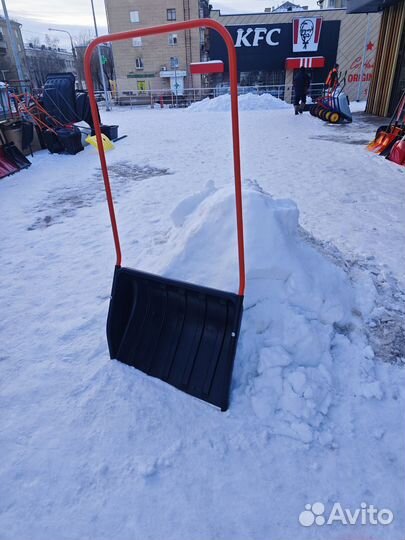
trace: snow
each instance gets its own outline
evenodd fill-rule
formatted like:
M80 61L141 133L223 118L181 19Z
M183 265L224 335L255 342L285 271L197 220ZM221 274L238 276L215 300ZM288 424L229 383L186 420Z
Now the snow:
M270 94L260 94L247 93L239 96L239 109L242 111L266 110L281 109L289 109L292 107L284 101L275 97ZM189 106L187 110L190 112L209 112L207 111L223 112L230 111L231 103L230 94L225 94L212 99L208 98L194 103Z
M0 182L0 211L5 225L0 231L0 263L5 285L0 290L2 313L0 328L0 400L2 409L0 480L0 539L83 539L219 539L341 538L345 535L402 540L404 527L404 429L402 419L405 401L402 333L404 297L404 169L363 150L375 128L357 116L353 125L329 126L308 115L296 117L288 110L241 111L241 129L247 281L243 320L234 371L230 411L223 413L108 357L105 327L114 262L113 244L96 150L90 146L74 157L36 153L31 168ZM107 153L126 265L232 291L237 288L237 264L229 114L175 110L121 110L104 113L106 123L115 124L128 136ZM390 526L331 526L304 528L297 521L306 504L318 501L330 509L337 500L354 511L363 502L394 511L395 519Z
M367 102L365 101L351 101L350 104L350 108L352 112L364 112L366 107Z
M223 61L221 60L207 60L209 61L197 62L193 62L189 64L192 66L197 65L214 64L223 64Z

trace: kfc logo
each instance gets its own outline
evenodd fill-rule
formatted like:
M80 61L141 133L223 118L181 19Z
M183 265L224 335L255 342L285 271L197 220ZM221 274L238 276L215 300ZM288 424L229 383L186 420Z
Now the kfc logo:
M238 29L235 43L235 47L258 47L261 43L261 42L265 43L269 46L279 46L279 37L281 32L280 28L269 29L265 27L259 27L251 28L251 27L246 29L242 28Z
M322 17L310 17L308 18L297 18L293 19L293 52L316 52L318 48L322 24Z

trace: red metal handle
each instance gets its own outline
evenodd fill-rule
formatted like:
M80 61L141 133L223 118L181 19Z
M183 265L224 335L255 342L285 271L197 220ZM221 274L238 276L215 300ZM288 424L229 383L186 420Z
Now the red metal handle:
M242 198L240 156L237 73L237 61L235 47L231 36L225 27L216 21L209 19L198 19L117 33L98 37L89 44L85 52L84 63L85 77L88 90L92 115L103 176L116 251L116 265L121 266L122 255L111 189L102 138L97 105L94 93L94 85L92 80L90 63L93 52L98 45L108 42L114 42L134 38L166 33L194 28L207 27L217 31L225 41L228 51L230 82L233 149L236 208L239 268L239 295L244 295L245 285L244 238L243 231Z

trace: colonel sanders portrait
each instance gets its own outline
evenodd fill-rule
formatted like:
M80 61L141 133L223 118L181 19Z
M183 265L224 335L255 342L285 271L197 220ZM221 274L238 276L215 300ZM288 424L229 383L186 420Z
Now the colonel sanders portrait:
M312 21L310 20L305 20L301 23L300 28L300 33L303 45L303 48L306 49L308 44L311 40L314 30L314 25Z

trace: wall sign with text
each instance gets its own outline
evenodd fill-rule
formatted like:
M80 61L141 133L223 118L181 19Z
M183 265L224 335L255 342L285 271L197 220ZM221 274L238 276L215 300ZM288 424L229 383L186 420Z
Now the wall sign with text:
M324 56L326 60L325 69L330 69L336 61L340 29L340 21L322 21L322 17L294 18L290 23L254 25L232 25L226 26L232 37L236 48L239 72L284 70L286 58L303 57L306 53L312 57L315 50L318 56ZM217 32L210 31L210 60L223 60L225 72L229 71L227 51L224 43ZM297 32L295 36L295 27Z

